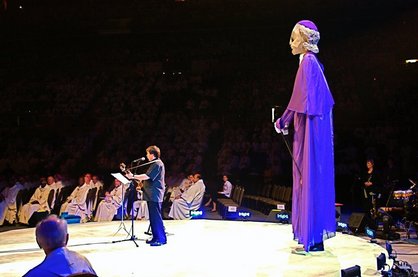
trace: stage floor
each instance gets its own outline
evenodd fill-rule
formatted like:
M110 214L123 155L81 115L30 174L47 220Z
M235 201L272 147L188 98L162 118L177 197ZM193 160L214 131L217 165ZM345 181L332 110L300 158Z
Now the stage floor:
M387 254L386 250L359 237L337 233L336 237L325 241L325 251L303 255L293 254L292 251L300 247L292 238L291 226L274 223L212 220L199 219L187 221L165 221L166 230L169 234L168 244L160 247L150 247L143 241L149 237L143 233L148 229L148 221L136 221L134 227L139 247L136 247L133 241L125 241L114 243L112 241L125 239L127 234L123 228L115 235L121 225L117 221L102 223L69 224L69 248L87 256L99 276L212 276L340 276L340 270L356 265L361 265L362 276L380 276L376 270L376 257L381 253ZM0 233L0 276L21 276L44 259L44 252L37 247L34 235L34 228L25 228ZM131 225L129 220L123 223L129 232Z

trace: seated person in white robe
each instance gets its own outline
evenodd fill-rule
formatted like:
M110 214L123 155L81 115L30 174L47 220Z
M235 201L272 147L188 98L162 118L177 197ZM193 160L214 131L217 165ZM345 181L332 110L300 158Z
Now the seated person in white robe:
M170 197L170 201L173 202L175 198L182 194L183 193L192 185L193 181L193 175L189 175L187 178L183 179L179 186L177 186L173 187Z
M88 214L86 201L88 190L89 192L90 186L91 176L88 172L84 177L84 184L77 186L61 207L60 214L66 212L70 215L76 215L81 217L81 222L86 222Z
M169 217L176 219L190 219L190 211L199 209L205 192L205 186L202 179L200 174L195 174L193 177L193 184L183 193L174 199L174 200L169 213Z
M103 190L104 185L102 181L101 181L97 175L93 175L92 178L92 188L96 188L97 189L96 192L94 199L90 205L92 208L90 212L93 213L97 205L98 198L99 194L99 191Z
M18 180L13 186L9 186L9 184L0 194L0 226L4 224L4 220L11 224L13 224L16 220L17 214L16 197L18 193L22 188L23 190L23 186Z
M125 186L118 179L114 179L114 187L112 191L105 193L105 198L100 202L96 212L95 221L99 222L104 221L111 221L119 208L122 205L123 197L125 197Z
M46 178L41 178L41 184L35 191L28 203L22 206L22 207L19 211L19 222L23 224L28 224L29 220L34 212L46 212L44 211L50 212L50 208L48 204L48 199L50 188L47 183Z
M55 178L52 176L48 176L47 181L48 184L51 190L54 190L54 197L50 208L52 209L54 208L57 194L62 188L63 187L61 182L55 182Z
M139 188L141 187L137 187L137 194L138 200L137 200L133 203L134 217L136 219L141 220L145 219L149 219L149 214L148 210L147 201L143 200L143 191Z
M36 228L36 241L41 249L43 249L46 256L44 260L38 265L26 273L23 277L45 277L68 276L72 274L90 273L96 275L96 274L87 258L77 252L70 250L66 247L68 242L69 237L67 223L65 220L60 219L55 215L50 215L39 223Z

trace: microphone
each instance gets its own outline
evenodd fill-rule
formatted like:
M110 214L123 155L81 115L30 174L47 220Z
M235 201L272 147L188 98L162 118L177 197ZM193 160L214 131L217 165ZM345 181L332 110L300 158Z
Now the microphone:
M277 108L281 108L281 106L277 106L277 105L273 107L272 108L272 123L275 123L275 109Z
M133 163L143 161L147 160L146 159L145 157L141 157L141 158L136 159L132 161Z

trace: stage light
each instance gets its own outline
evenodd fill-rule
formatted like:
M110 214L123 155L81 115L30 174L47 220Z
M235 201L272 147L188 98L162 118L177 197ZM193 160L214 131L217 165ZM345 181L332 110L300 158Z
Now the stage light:
M384 268L386 264L386 257L384 253L382 253L376 258L377 262L377 270L380 270Z
M338 221L337 224L337 231L344 233L349 233L349 227L347 223L342 222Z
M406 64L411 63L417 63L418 61L418 59L408 59L404 61L406 62L404 63L408 63Z
M249 218L251 217L251 213L247 211L239 211L238 213L238 217L245 219Z
M341 277L360 277L361 275L361 267L359 265L355 265L355 266L346 269L342 269L341 272Z
M365 232L367 236L371 239L370 242L375 243L377 242L376 237L376 231L366 226L365 228Z
M289 212L287 211L281 211L276 214L276 219L279 223L288 224L291 222L291 216Z
M203 217L203 211L201 210L190 210L190 216L192 219L195 218L199 218Z

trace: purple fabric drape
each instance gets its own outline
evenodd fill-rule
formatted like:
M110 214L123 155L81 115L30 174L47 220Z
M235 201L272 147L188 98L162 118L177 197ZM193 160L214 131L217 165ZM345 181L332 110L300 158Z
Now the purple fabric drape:
M281 128L293 120L294 124L293 154L296 162L293 166L292 226L295 238L303 245L305 250L309 252L309 247L335 235L336 222L335 215L334 161L333 148L333 125L332 110L334 101L330 91L321 67L315 55L311 53L306 53L298 69L290 102L279 122ZM300 167L301 175L296 167Z

